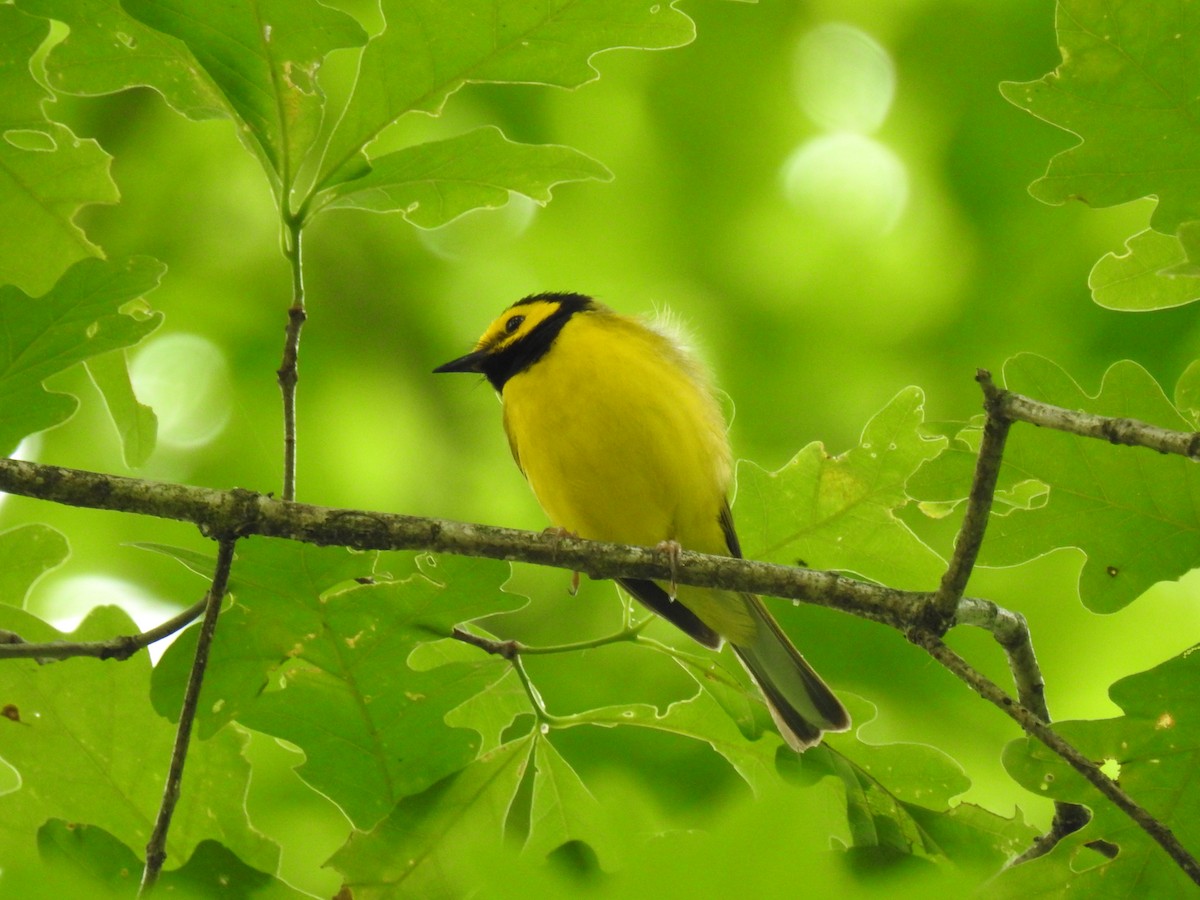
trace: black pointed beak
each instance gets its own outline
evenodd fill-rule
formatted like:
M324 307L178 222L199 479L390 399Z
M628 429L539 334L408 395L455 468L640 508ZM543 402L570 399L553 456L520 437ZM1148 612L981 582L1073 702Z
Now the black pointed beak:
M436 373L447 373L460 372L479 373L483 372L482 364L489 354L487 351L475 351L439 366L432 371Z

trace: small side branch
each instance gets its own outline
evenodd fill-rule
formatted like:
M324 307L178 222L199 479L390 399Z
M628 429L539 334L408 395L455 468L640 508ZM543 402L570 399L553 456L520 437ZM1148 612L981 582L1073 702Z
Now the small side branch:
M1113 444L1145 447L1163 453L1178 454L1200 462L1200 432L1184 432L1164 428L1132 418L1109 417L1068 409L1039 401L1017 393L996 387L987 373L981 373L980 382L988 398L989 408L994 408L997 414L1011 421L1021 421L1043 427L1107 441Z
M100 641L84 642L73 642L61 641L42 643L27 642L14 632L0 630L0 659L31 658L44 662L77 657L92 657L103 659L125 660L140 650L175 633L192 622L205 610L207 602L205 598L168 620L146 631L132 635L122 635Z
M949 565L921 624L927 630L942 634L952 623L957 606L964 593L984 539L998 479L1005 445L1011 422L997 414L989 397L986 403L987 415L973 479L964 516ZM976 378L981 384L990 379L990 374L980 369Z
M220 540L212 584L204 601L204 618L201 625L193 664L186 687L176 736L158 816L146 848L146 860L138 894L139 898L147 896L157 881L166 858L166 844L170 823L180 795L182 776L204 676L222 602L227 588L237 538L225 537Z

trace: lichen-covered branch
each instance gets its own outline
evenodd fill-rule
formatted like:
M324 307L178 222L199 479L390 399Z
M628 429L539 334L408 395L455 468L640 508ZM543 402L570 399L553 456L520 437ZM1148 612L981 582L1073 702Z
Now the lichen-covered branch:
M667 580L672 576L672 564L656 549L589 541L544 533L388 513L291 503L243 489L221 490L142 480L14 460L0 460L0 491L81 507L135 513L194 523L207 535L266 536L359 549L412 549L527 562L582 572L594 578L628 577ZM680 584L738 589L838 608L898 628L909 624L930 595L861 582L833 573L682 551L673 570Z

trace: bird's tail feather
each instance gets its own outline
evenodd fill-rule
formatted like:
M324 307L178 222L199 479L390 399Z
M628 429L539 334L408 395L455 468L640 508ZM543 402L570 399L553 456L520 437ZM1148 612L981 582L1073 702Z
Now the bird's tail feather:
M824 731L846 731L850 726L850 718L844 707L831 690L795 648L756 596L743 595L755 622L754 637L747 643L734 643L733 648L763 693L772 716L788 744L796 750L801 751L818 743Z

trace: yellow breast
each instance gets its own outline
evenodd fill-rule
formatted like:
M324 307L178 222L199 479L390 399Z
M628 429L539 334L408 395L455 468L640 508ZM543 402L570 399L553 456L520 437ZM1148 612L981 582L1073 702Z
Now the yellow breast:
M503 385L504 423L520 465L550 521L585 538L646 545L674 539L686 549L712 553L728 553L718 519L731 478L730 453L720 412L696 364L664 335L604 309L575 314L563 328L547 355Z

